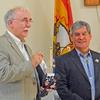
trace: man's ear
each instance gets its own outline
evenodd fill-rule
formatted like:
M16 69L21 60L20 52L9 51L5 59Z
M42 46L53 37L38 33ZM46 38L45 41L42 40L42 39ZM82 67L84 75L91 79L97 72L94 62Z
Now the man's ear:
M8 25L11 25L12 24L12 20L8 20Z
M72 34L70 34L69 37L71 42L73 43Z
M92 34L90 32L90 39L92 39Z
M11 20L8 21L8 26L13 28L13 21Z

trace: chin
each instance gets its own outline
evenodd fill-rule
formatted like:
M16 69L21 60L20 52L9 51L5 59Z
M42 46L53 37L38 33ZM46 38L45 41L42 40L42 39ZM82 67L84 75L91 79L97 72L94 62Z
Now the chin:
M28 35L28 33L26 31L24 34L23 32L23 37L27 37Z

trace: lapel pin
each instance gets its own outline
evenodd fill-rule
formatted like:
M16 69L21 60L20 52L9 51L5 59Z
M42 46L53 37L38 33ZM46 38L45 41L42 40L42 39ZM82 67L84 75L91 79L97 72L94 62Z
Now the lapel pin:
M99 59L95 59L95 62L98 63L99 63Z

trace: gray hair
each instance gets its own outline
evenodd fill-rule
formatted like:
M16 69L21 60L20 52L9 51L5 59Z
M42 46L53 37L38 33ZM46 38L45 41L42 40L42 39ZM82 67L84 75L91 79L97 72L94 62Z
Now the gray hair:
M86 22L84 21L76 21L71 27L69 33L72 34L76 31L74 30L76 30L85 26L89 34L91 33L90 25Z
M16 17L16 11L22 9L26 9L22 7L16 7L14 8L13 8L7 11L7 12L4 17L4 19L6 27L8 27L8 25L9 21L15 19Z

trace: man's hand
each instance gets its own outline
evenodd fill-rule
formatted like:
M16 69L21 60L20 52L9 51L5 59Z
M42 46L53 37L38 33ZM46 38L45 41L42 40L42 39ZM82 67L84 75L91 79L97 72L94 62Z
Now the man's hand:
M42 62L43 58L43 54L40 52L38 52L32 56L32 62L33 68L34 68L39 64Z

